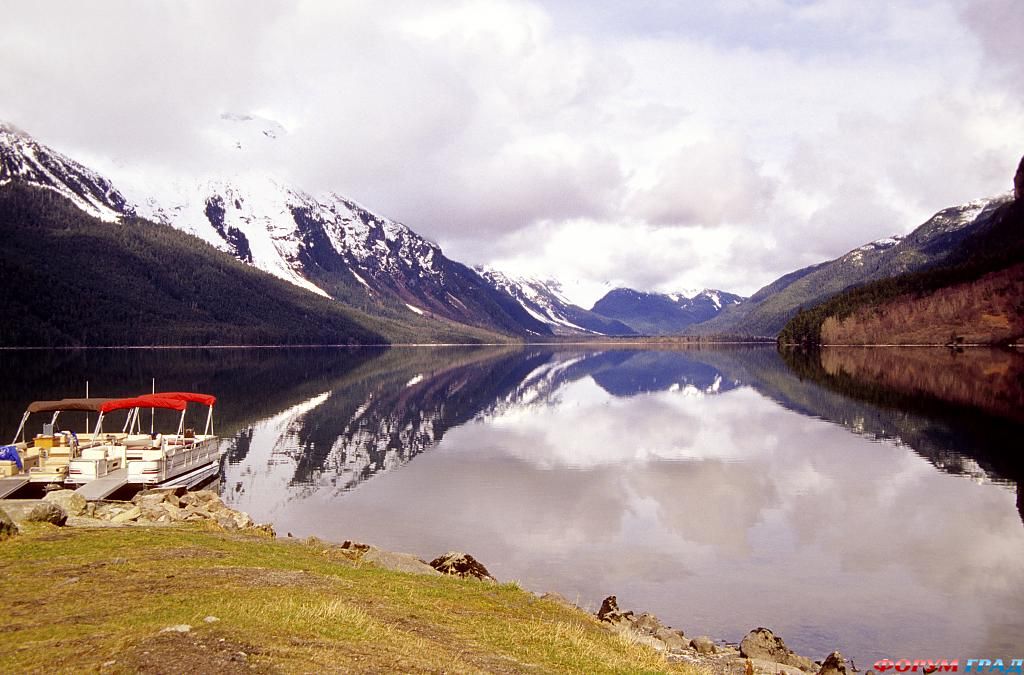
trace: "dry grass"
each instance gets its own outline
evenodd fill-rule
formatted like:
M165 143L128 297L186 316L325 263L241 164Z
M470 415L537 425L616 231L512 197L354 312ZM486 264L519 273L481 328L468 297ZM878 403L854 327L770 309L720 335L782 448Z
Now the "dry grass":
M253 670L271 672L693 672L666 662L660 654L605 631L591 615L553 602L539 599L511 584L488 584L470 580L402 574L354 564L321 543L269 541L190 528L76 530L41 527L0 544L0 563L6 569L0 584L5 610L0 616L0 672L241 672ZM159 632L174 624L190 624L194 630L184 635ZM206 624L207 615L221 620Z

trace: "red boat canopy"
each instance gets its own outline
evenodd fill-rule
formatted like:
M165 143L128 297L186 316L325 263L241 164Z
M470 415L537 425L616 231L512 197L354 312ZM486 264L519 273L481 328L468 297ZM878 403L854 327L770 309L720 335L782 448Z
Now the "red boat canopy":
M216 397L212 395L192 392L158 392L151 395L159 398L163 398L199 403L208 406L213 406L216 402Z
M102 404L99 408L101 412L106 413L115 410L133 408L161 408L181 411L187 407L185 401L168 398L162 398L150 395L145 396L123 399L116 399L110 400Z

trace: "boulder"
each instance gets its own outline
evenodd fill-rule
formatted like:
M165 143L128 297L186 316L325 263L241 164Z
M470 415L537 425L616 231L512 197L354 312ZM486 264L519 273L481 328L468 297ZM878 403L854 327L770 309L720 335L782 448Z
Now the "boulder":
M699 636L694 638L690 642L690 647L695 650L698 654L705 655L716 653L717 649L716 646L709 636Z
M821 667L818 671L818 675L852 675L851 670L848 670L845 660L839 651L834 651L825 659Z
M372 548L370 545L364 543L356 542L349 540L345 540L342 544L340 548L353 551L355 552L364 553ZM308 539L315 539L313 536Z
M2 540L16 535L19 531L17 526L4 510L0 509L0 540Z
M126 523L138 519L142 514L141 508L137 506L134 506L128 509L110 517L110 521L114 523Z
M690 641L686 639L681 631L674 630L663 627L656 630L653 636L664 642L670 651L674 651L687 649L690 645Z
M58 526L62 526L66 523L68 515L64 509L51 502L43 501L33 506L26 517L26 521L33 522L47 522Z
M740 655L746 658L760 659L797 667L805 671L812 671L816 669L815 664L809 659L796 654L786 646L783 640L767 628L760 627L749 632L740 643Z
M50 492L44 496L43 501L55 504L63 509L68 516L79 516L85 513L88 501L81 495L72 490L63 489Z
M163 506L164 511L166 512L172 522L183 521L188 515L186 511L171 503L165 503Z
M602 621L608 621L610 618L620 616L624 614L619 608L617 604L617 597L613 595L607 597L604 599L600 608L597 613L597 618Z
M228 510L229 515L239 529L247 529L254 526L254 523L248 514L240 511L232 510Z
M215 503L220 504L220 498L218 494L211 490L201 490L193 492L189 492L180 497L180 503L187 507L193 505L206 505Z
M268 523L263 524L255 524L247 529L247 533L252 535L269 538L276 538L276 533L272 525Z
M654 635L658 629L665 628L656 615L645 612L634 617L632 622L634 630L644 633Z
M433 575L442 574L422 560L411 554L384 551L372 547L363 554L361 559L365 562L393 571L418 574Z
M144 491L136 495L131 499L132 503L145 509L158 507L167 502L167 496L164 492ZM172 498L178 499L172 495Z
M757 673L770 673L773 675L805 675L806 672L795 666L783 664L774 661L761 659L746 659L746 662L752 664L752 669Z
M152 495L163 495L170 501L172 498L176 500L187 493L187 489L183 486L178 486L176 487L159 487L143 489L134 496L137 498Z
M606 597L597 614L597 618L601 621L610 624L613 629L618 630L632 630L634 615L632 611L621 611L617 604L617 599L615 595Z
M169 520L165 506L166 502L161 501L157 503L149 502L144 502L138 505L140 512L139 520L143 521L160 522L162 518L164 521Z
M215 517L215 521L223 530L230 532L238 530L239 527L235 519L225 514L219 514Z
M186 519L192 520L205 519L211 520L215 519L215 515L210 511L202 507L197 507L190 505L184 509L186 515Z
M93 517L107 520L111 520L115 516L127 509L123 503L97 502L93 504Z
M464 578L473 578L491 581L497 581L482 564L471 555L466 553L451 551L431 561L430 566L442 574Z

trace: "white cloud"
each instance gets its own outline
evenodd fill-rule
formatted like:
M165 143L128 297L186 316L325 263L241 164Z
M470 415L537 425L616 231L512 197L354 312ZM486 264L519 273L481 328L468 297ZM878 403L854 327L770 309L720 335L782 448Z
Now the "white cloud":
M748 293L776 276L880 236L910 229L943 206L1006 190L1024 138L1024 104L1018 94L1023 63L1011 46L1020 7L1014 0L931 0L907 4L826 0L793 3L771 0L700 3L531 2L518 0L421 3L398 1L379 3L64 2L7 7L0 31L0 115L79 158L166 173L262 168L311 190L335 190L408 224L468 263L504 262L562 278L568 286L597 288L610 279L644 287L715 286ZM281 122L291 133L272 149L243 155L209 146L224 111L256 113Z

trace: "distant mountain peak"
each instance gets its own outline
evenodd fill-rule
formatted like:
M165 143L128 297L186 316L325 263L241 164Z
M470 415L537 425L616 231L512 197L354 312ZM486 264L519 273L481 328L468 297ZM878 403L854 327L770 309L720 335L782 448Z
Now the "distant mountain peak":
M531 276L514 274L486 265L473 268L481 277L495 289L510 296L531 316L549 327L555 334L572 335L585 334L618 335L631 335L636 333L630 327L619 321L597 315L569 301L563 293L561 283L555 279L542 279Z
M220 115L220 124L215 128L215 132L224 144L231 148L244 151L261 148L272 147L273 142L284 137L288 136L289 132L285 126L274 120L254 114L230 112L225 112Z
M615 288L594 304L592 312L622 321L639 333L652 335L683 334L693 325L711 319L726 307L742 303L745 299L739 295L715 289L687 290L671 293L662 293L624 288Z

